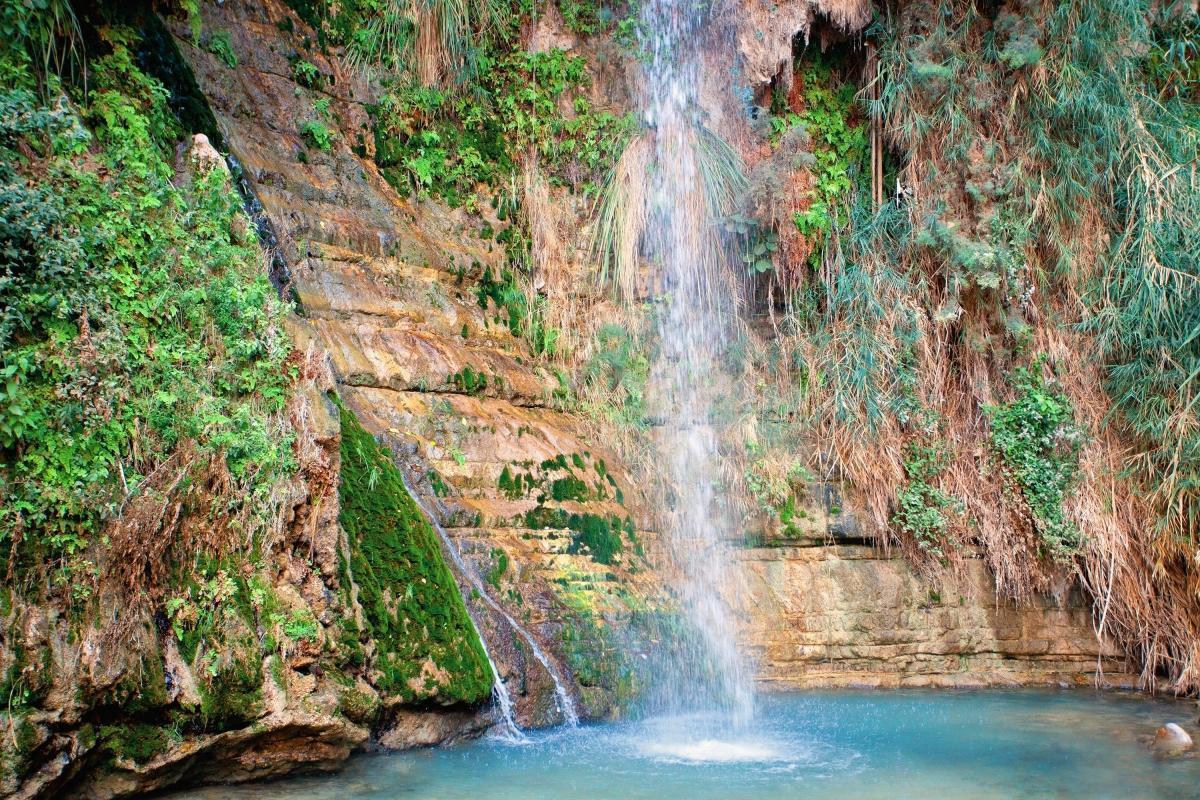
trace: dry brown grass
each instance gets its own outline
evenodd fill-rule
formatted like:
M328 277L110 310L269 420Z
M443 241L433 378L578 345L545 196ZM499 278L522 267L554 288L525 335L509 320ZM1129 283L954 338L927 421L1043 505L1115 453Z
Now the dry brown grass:
M1089 340L1060 328L1040 329L1038 347L1051 355L1058 368L1059 377L1072 400L1078 422L1089 436L1080 458L1080 483L1065 505L1069 516L1086 533L1084 550L1076 565L1080 580L1094 600L1094 619L1098 636L1120 645L1139 666L1141 683L1148 689L1192 693L1200 686L1200 602L1191 549L1156 529L1156 497L1140 497L1128 475L1128 467L1137 465L1137 452L1109 422L1110 401L1102 389L1098 363L1086 356Z
M856 32L864 28L871 19L873 8L871 3L866 0L820 0L815 4L818 12L826 17L845 32Z
M598 268L597 278L600 284L612 282L622 297L630 300L639 294L640 247L647 222L647 175L653 155L653 144L650 134L643 132L631 138L614 168L598 201L591 251Z

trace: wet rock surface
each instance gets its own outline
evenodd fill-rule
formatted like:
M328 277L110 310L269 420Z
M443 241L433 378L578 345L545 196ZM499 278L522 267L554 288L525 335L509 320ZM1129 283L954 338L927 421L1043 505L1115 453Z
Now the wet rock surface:
M278 233L301 314L294 335L326 354L344 403L396 455L425 507L436 509L457 547L508 613L534 635L562 674L570 676L560 639L582 602L588 615L628 613L628 596L659 596L663 585L630 553L599 565L560 521L568 516L615 519L649 537L634 488L615 457L594 441L582 421L555 407L556 376L478 295L487 268L499 276L502 251L471 233L480 225L456 210L400 197L353 147L370 148L365 109L373 88L329 58L304 48L306 28L281 2L231 2L203 8L205 28L229 31L239 66L233 71L202 48L193 46L181 21L170 21L177 43L212 108L223 137ZM559 722L549 677L504 619L476 599L472 610L513 695L522 724ZM480 730L479 713L398 710L379 735L378 745L391 748L431 744ZM328 152L306 147L296 125L315 100L328 97L337 131ZM302 57L317 65L329 86L320 93L291 81L288 58ZM504 473L541 474L547 487L518 495L500 481ZM560 500L546 496L551 481L586 481L585 489ZM545 519L532 528L525 517L535 510ZM469 582L459 575L466 597L473 593Z
M1152 744L1155 750L1161 754L1169 756L1181 754L1194 749L1194 741L1189 733L1176 723L1168 722L1157 730Z

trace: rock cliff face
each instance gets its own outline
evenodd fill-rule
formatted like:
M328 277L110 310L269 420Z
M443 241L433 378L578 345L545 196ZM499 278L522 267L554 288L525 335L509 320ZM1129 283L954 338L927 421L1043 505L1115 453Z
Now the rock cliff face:
M901 556L885 557L875 548L858 544L811 544L751 549L742 554L752 594L749 641L759 657L759 681L768 688L782 689L838 686L901 687L963 687L1028 685L1131 686L1134 681L1116 649L1099 645L1092 629L1091 609L1075 589L1060 597L1046 596L1022 606L997 598L990 573L980 560L970 560L964 578L943 585L921 580Z
M561 636L573 609L618 615L664 592L662 575L606 564L570 550L578 532L537 524L546 509L634 520L637 534L652 549L654 520L616 458L576 415L555 408L556 377L478 298L501 269L500 257L463 213L401 198L351 146L371 143L362 128L371 88L307 49L303 25L282 3L228 3L204 8L206 26L231 32L239 60L235 70L189 42L181 26L177 39L216 115L222 132L276 228L311 340L328 353L343 399L369 429L389 444L470 562L482 575L508 564L497 591L566 669ZM844 538L848 515L813 502L804 538L741 550L750 590L745 619L765 687L1091 683L1099 663L1110 680L1127 682L1115 651L1096 642L1088 606L1071 587L1019 607L998 599L983 562L970 559L962 580L937 586L919 577L898 554L886 554L868 541ZM288 61L303 56L333 77L329 90L341 131L328 153L306 149L295 124L318 95L288 79ZM512 630L481 605L487 639L500 647L502 672L522 675L521 719L535 723L555 720L547 674L516 651ZM536 474L546 484L578 472L588 484L601 484L589 499L538 502L536 493L503 490L503 475ZM411 739L391 734L387 744L397 747L438 738L423 734ZM593 713L604 713L608 702L584 686ZM484 377L484 386L463 386L464 369ZM291 19L290 34L280 33L282 19Z
M512 329L496 302L503 271L502 250L479 236L480 221L434 203L411 202L397 195L363 154L372 147L364 105L372 100L371 87L303 44L313 36L288 8L279 2L231 2L203 7L205 30L229 31L238 65L235 70L193 42L185 25L175 24L176 41L207 98L223 137L276 231L300 311L300 335L327 354L343 401L367 429L390 447L424 506L433 511L490 595L536 639L591 716L614 712L618 684L589 685L587 645L566 645L593 640L600 627L658 603L665 593L642 554L653 544L637 491L611 452L591 436L582 420L558 409L559 378ZM501 614L477 597L472 608L502 674L515 690L518 719L523 725L561 722L551 676ZM305 146L296 121L327 98L336 135L328 152ZM382 741L392 747L427 744L457 732L453 725L384 731ZM327 75L320 92L289 79L290 63L303 57ZM467 596L479 595L469 576L458 576ZM616 536L616 555L597 552Z
M797 506L794 520L784 529L769 524L754 544L738 551L746 582L746 642L757 660L759 683L769 690L846 686L862 687L969 687L1035 685L1131 687L1137 682L1118 648L1098 640L1094 631L1091 605L1072 582L1063 581L1058 592L1038 595L1019 604L999 596L992 575L978 554L967 554L958 570L936 576L920 575L900 552L887 552L870 539L863 539L853 517L841 507L842 499L834 487L814 483Z
M286 610L311 614L317 631L283 657L253 664L254 714L225 730L164 744L150 756L100 764L85 709L66 701L30 721L25 757L44 762L26 781L4 784L19 796L117 797L183 783L259 779L304 769L332 769L370 741L388 749L434 744L479 732L494 720L477 673L469 690L450 696L456 677L434 658L387 691L379 675L332 676L321 667L322 652L345 661L380 647L371 636L340 638L350 619L358 631L371 624L364 580L345 577L357 546L338 517L347 505L337 490L351 418L370 434L447 535L446 561L460 551L466 568L451 571L526 725L554 724L565 716L554 687L556 675L587 717L617 715L645 679L631 663L646 645L638 626L671 609L670 578L644 473L626 465L587 417L565 401L566 367L536 354L504 308L504 254L489 232L499 220L399 196L375 167L368 110L376 89L315 45L315 34L280 0L230 0L201 4L202 30L228 33L233 60L198 45L183 19L164 20L213 115L221 139L260 205L297 310L288 331L308 365L291 413L301 437L301 475L284 534L272 552L270 583ZM744 631L765 688L1091 684L1100 670L1112 683L1128 683L1118 652L1096 640L1089 603L1072 586L1017 606L999 599L984 561L968 558L957 580L931 581L857 532L852 519L819 488L787 536L764 536L736 551L746 577ZM107 664L102 642L90 643L78 663L54 621L27 608L18 625L49 654L55 669L114 687L128 670ZM745 69L757 87L790 58L791 38L811 17L810 3L750 13L771 19L768 38L741 37ZM162 631L166 683L177 698L196 694L195 676L169 635ZM608 64L612 86L597 86L597 94L627 103L626 71ZM538 42L574 47L578 41L543 20L534 33ZM863 23L860 6L821 10L845 28ZM333 133L327 146L314 146L303 133L305 121L320 122ZM296 63L312 64L322 76L318 89L296 77ZM514 624L533 637L549 664L542 664Z

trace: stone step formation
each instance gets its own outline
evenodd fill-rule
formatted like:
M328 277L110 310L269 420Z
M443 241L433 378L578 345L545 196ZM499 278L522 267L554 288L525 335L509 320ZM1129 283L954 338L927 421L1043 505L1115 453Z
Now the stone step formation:
M223 137L274 229L291 276L290 289L297 301L296 337L327 355L343 401L365 428L393 451L426 508L433 509L473 569L492 583L492 595L533 633L561 667L568 667L562 642L569 626L617 619L664 600L663 581L654 579L647 551L654 539L652 526L618 460L590 437L584 421L556 407L561 384L550 365L534 355L494 298L504 272L502 248L471 233L480 226L460 211L401 197L352 146L363 137L371 86L304 43L312 38L282 3L231 2L202 8L205 29L230 31L239 60L236 72L192 41L184 25L175 27L176 42L209 102ZM506 682L522 689L513 693L517 716L522 725L557 721L550 678L496 614L466 592ZM296 127L296 112L327 98L337 132L328 151L307 148ZM322 92L284 78L291 69L285 53L300 54L330 76ZM585 712L606 715L613 701L604 687L587 687ZM278 23L286 17L292 21L289 34Z

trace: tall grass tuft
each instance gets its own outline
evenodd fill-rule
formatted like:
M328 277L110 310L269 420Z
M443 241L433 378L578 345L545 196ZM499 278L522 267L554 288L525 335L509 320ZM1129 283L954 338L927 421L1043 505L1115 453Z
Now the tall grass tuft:
M621 296L632 299L637 293L640 260L653 200L647 193L649 170L655 169L653 133L644 131L630 139L597 198L596 219L591 248L598 270L599 283L614 285ZM684 146L695 158L697 186L682 187L677 196L700 221L696 227L709 241L698 251L715 257L710 281L730 279L731 251L722 237L720 222L734 213L748 185L745 165L738 153L727 143L707 128L697 125L686 133L687 141Z
M349 65L369 73L379 68L391 72L404 71L415 77L420 84L427 87L442 86L468 78L475 69L475 53L477 40L485 36L495 20L501 18L504 10L496 0L384 0L380 9L366 17L364 25L352 34L346 50L346 60Z
M651 166L653 145L649 133L642 132L630 139L599 194L596 204L596 220L591 245L594 260L598 267L598 279L601 285L612 284L624 298L633 298L637 293L640 245L647 221L647 171Z

